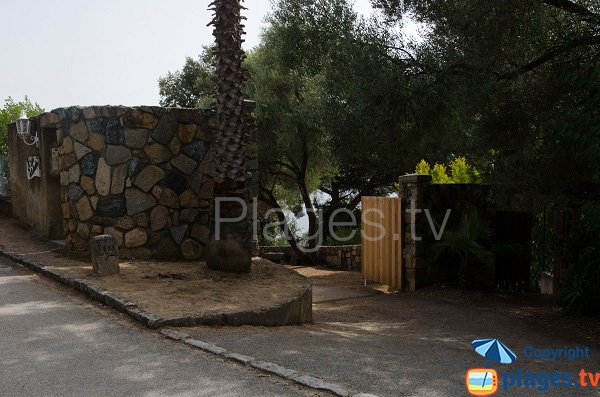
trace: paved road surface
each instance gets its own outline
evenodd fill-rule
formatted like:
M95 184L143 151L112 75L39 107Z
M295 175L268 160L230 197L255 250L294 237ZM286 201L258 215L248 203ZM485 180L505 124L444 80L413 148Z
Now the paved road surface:
M147 330L137 327L120 315L98 306L14 265L0 257L0 396L45 396L87 396L317 396L313 391L219 359L166 340Z

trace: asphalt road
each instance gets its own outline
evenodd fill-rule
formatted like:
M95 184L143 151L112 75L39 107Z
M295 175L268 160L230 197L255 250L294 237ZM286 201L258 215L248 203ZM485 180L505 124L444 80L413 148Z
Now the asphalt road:
M467 304L421 297L409 294L366 296L362 293L326 287L314 289L314 324L292 327L267 328L263 327L196 327L185 331L206 342L243 354L317 376L356 392L370 393L383 397L455 397L468 396L465 384L465 374L468 369L486 367L486 360L472 350L471 341L481 338L499 338L515 351L519 358L511 365L492 364L492 368L498 371L500 389L496 396L525 397L541 396L564 397L600 397L600 387L553 387L548 384L548 377L558 372L577 375L581 369L600 374L600 350L592 347L589 358L570 361L559 359L555 361L532 359L524 356L524 348L528 345L543 349L585 346L585 342L545 330L499 311ZM511 373L515 381L509 386ZM516 380L521 373L522 383ZM535 375L535 380L524 380ZM524 387L532 382L533 387Z
M231 363L167 340L134 324L125 317L92 303L73 293L18 267L4 258L0 258L0 396L90 396L312 396L323 395L289 382Z

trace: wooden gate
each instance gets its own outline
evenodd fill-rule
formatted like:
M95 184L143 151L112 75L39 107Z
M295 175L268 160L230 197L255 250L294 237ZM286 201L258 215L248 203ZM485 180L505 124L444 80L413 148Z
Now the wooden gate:
M401 228L402 218L401 199L388 197L362 197L362 261L363 277L367 280L386 285L392 290L402 289L402 232Z

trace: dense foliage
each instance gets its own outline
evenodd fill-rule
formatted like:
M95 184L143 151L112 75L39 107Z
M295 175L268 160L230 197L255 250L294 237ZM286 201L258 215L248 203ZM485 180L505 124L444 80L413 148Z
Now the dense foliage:
M586 204L582 209L567 238L561 241L557 241L558 249L558 254L569 266L562 281L561 300L563 307L568 313L583 314L600 314L600 203Z
M42 113L45 110L36 103L32 103L26 96L23 101L15 102L13 98L9 97L5 99L4 106L0 110L0 155L7 155L7 143L8 125L18 119L22 110L25 110L28 117L33 117Z
M181 71L169 72L166 76L159 78L159 91L161 99L160 102L161 106L170 107L209 108L214 102L213 96L216 89L216 85L214 79L214 70L213 66L215 59L212 47L205 47L202 53L196 60L188 56Z
M491 184L500 209L540 211L545 207L570 205L581 206L600 199L600 3L594 0L511 0L499 2L478 0L370 0L380 12L366 19L356 15L349 0L281 0L275 1L260 45L250 55L246 65L250 71L247 95L257 101L262 176L262 198L267 206L292 210L319 208L325 210L325 219L338 208L356 209L362 195L387 194L399 175L413 172L415 164L425 157L430 163L428 171L438 183L463 183L483 180ZM188 68L175 77L162 96L170 104L189 106L205 95L205 88L198 88L198 80L210 84L210 62L189 62ZM416 21L424 28L417 39L404 33L407 21ZM462 154L473 164L449 163ZM316 218L310 217L311 233L316 227ZM198 65L203 72L193 72Z

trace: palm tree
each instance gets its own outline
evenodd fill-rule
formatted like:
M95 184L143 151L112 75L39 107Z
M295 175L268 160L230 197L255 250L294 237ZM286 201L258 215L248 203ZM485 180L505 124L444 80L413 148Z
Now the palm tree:
M241 12L243 8L240 0L214 0L210 6L214 13L214 17L211 23L214 27L213 33L216 41L215 52L217 80L216 104L219 123L219 131L214 144L214 149L216 156L214 163L214 174L217 184L215 192L216 197L239 197L247 201L247 197L244 197L246 176L244 164L245 156L244 116L243 112L244 98L242 91L246 80L244 71L242 66L245 56L242 46L243 29ZM208 266L216 270L238 272L242 273L250 271L251 260L250 249L251 240L246 226L233 224L222 232L221 239L217 241L213 229L213 238L208 247ZM238 203L230 205L222 205L221 212L223 218L236 218L240 211Z

